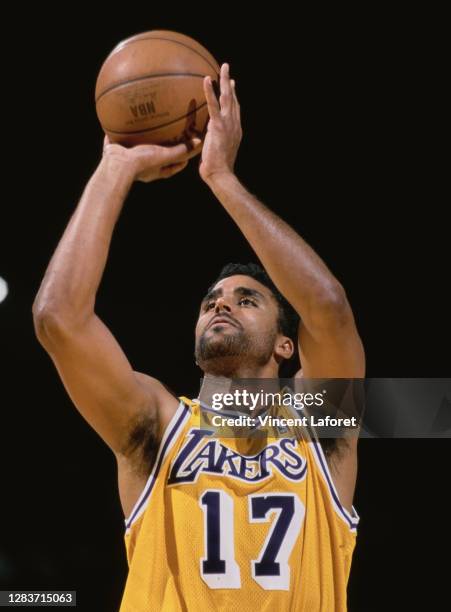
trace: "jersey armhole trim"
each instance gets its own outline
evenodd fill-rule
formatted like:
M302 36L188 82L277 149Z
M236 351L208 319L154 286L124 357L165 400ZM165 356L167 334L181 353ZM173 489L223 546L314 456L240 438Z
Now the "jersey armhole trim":
M338 493L335 487L329 467L321 445L318 441L309 442L316 463L328 487L334 508L339 517L347 524L351 532L356 533L357 528L360 518L354 506L351 506L351 513L343 506L339 498Z
M125 522L126 531L127 533L131 526L142 514L147 506L157 477L165 458L178 438L185 424L191 413L190 409L181 399L178 407L166 428L160 443L155 463L142 492Z

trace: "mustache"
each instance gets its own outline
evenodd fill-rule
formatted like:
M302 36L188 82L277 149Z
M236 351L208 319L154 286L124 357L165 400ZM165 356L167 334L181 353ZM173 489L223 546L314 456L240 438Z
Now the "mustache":
M222 314L220 315L215 315L207 326L206 329L208 329L212 326L218 321L219 321L223 320L228 322L236 327L240 329L242 328L241 324L239 322L229 315L226 315Z

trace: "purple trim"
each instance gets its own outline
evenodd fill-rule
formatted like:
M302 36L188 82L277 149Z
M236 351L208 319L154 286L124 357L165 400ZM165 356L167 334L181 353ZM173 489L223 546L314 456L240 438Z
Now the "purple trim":
M161 450L159 457L150 480L148 483L148 489L138 505L133 512L126 524L127 530L133 522L135 518L148 498L152 490L164 459L166 451L169 445L181 423L185 418L190 409L182 400L184 409L169 433Z
M349 525L350 529L356 529L358 524L358 520L354 523L348 514L348 513L343 507L339 499L332 481L329 476L329 472L328 468L324 464L322 454L317 447L319 443L313 440L312 441L313 445L318 458L322 467L324 475L327 481L331 494L339 509L342 515Z

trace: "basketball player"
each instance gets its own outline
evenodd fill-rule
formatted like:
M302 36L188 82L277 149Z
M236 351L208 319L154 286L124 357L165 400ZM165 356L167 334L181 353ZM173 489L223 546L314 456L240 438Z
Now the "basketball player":
M320 444L288 438L270 441L256 453L246 453L245 440L215 437L199 426L199 403L173 396L160 381L145 373L134 371L114 337L95 313L95 297L103 273L115 224L134 180L149 182L177 174L200 149L200 141L168 148L144 145L127 149L105 140L104 155L88 184L49 265L33 307L36 335L51 357L68 392L79 411L112 450L117 460L120 498L126 519L126 544L129 572L120 612L223 610L230 611L342 611L346 609L346 588L359 518L352 505L357 463L355 439L326 456ZM364 376L364 352L344 289L315 252L296 232L243 188L233 170L241 137L240 108L227 63L221 67L219 101L207 76L204 83L210 118L199 168L200 175L250 243L267 272L255 266L228 266L202 300L195 332L195 357L205 376L277 379L280 365L291 358L298 344L304 378L356 378ZM293 334L293 312L297 313L298 329Z

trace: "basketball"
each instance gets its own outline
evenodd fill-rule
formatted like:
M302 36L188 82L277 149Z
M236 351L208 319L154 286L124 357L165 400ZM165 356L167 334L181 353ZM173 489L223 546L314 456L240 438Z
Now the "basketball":
M142 144L172 145L197 137L203 138L208 120L208 111L203 89L203 80L206 75L217 81L220 68L213 56L200 44L188 36L173 31L155 30L133 36L119 43L105 60L98 75L95 91L96 112L101 125L111 142L121 144L127 147Z

